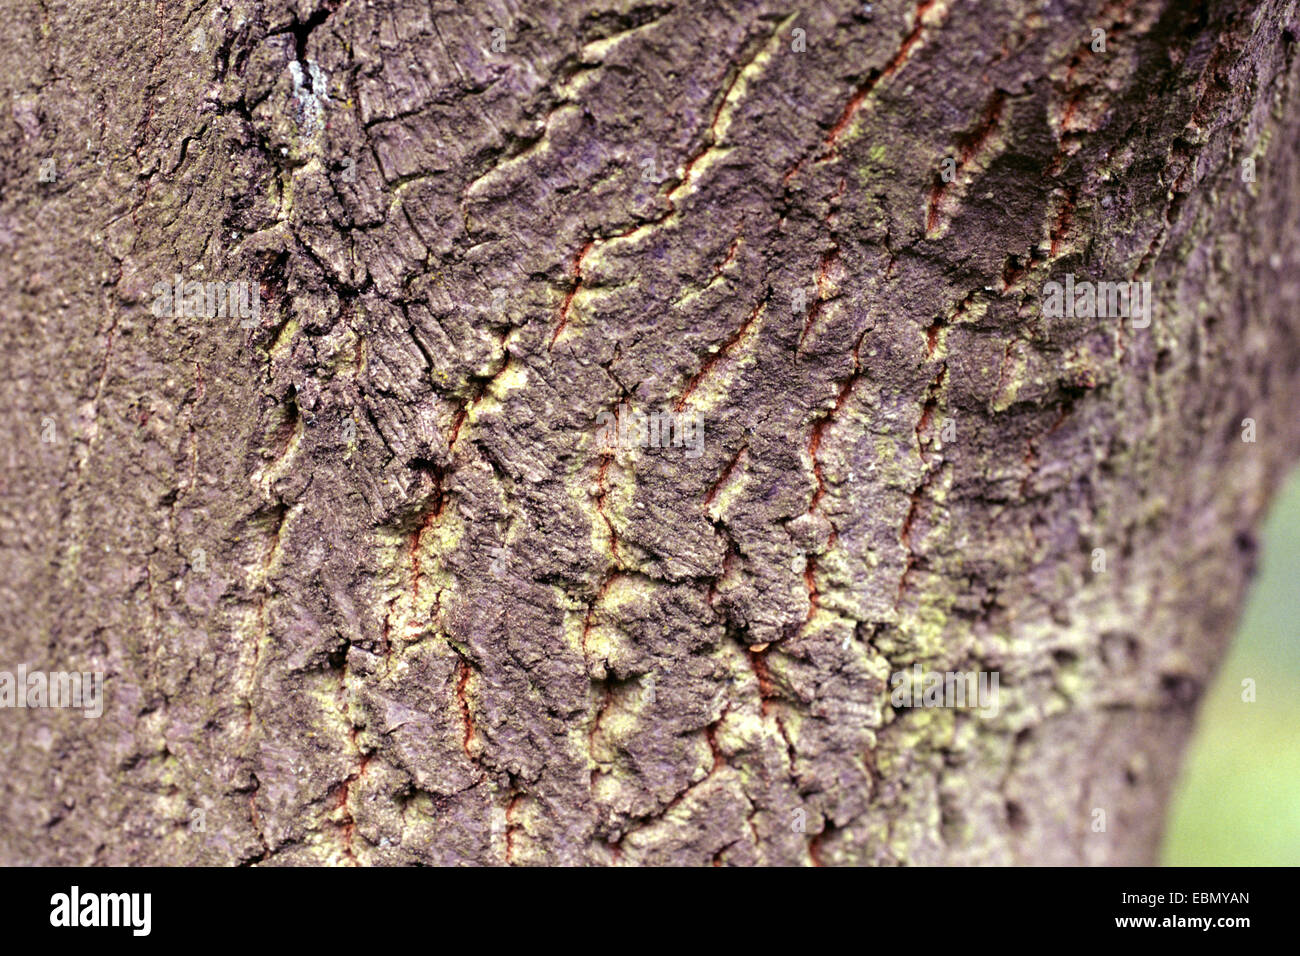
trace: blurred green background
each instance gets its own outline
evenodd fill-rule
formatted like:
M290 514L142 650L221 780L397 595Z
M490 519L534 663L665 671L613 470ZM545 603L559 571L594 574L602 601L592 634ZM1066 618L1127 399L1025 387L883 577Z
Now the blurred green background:
M1262 534L1259 570L1236 639L1202 707L1199 724L1185 759L1182 777L1170 809L1161 861L1164 865L1300 865L1300 474L1295 472L1280 491ZM1255 703L1242 702L1242 680L1255 680Z

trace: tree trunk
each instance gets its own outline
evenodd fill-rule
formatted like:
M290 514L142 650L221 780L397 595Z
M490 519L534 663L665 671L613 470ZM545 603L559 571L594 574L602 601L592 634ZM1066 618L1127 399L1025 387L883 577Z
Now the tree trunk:
M1115 0L766 3L209 1L191 5L50 0L0 10L3 325L5 435L0 669L105 673L103 717L52 707L4 713L0 863L862 864L1150 862L1194 706L1232 632L1252 563L1253 531L1300 438L1293 406L1300 369L1300 167L1294 0ZM996 674L997 701L977 707L904 695L917 674ZM1052 306L1050 284L1132 281L1131 317ZM214 283L243 283L249 308L215 307ZM666 433L637 431L637 413L653 414Z

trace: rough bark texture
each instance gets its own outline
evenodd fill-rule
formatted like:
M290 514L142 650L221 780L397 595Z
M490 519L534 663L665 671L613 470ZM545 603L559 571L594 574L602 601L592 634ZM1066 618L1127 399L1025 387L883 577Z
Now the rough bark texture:
M1127 0L814 2L476 2L203 0L185 4L37 0L0 8L0 276L4 484L0 523L0 667L106 671L106 714L96 721L64 710L1 711L0 863L645 864L1121 863L1150 861L1195 702L1233 630L1261 511L1300 439L1293 407L1300 367L1300 179L1294 0ZM1044 317L1041 288L1064 277L1152 282L1153 323ZM889 676L913 666L1000 673L1000 711L891 707ZM261 319L154 317L152 287L174 276L261 283ZM598 417L622 404L701 415L705 449L601 447Z

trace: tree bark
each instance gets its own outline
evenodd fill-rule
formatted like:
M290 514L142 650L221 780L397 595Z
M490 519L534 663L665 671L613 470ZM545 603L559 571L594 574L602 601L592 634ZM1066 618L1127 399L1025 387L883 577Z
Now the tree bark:
M856 3L479 2L209 0L188 5L44 0L0 9L0 71L9 108L0 124L3 403L7 452L1 525L0 668L105 672L103 717L52 708L4 711L0 862L139 864L1107 864L1151 862L1194 705L1228 642L1252 566L1253 531L1300 438L1293 406L1300 370L1300 211L1295 0L993 0ZM1047 315L1044 286L1074 280L1151 283L1151 321ZM896 704L894 675L912 671L997 673L997 711ZM259 316L157 314L159 291L182 280L255 284ZM607 440L608 416L639 410L703 423L703 448Z

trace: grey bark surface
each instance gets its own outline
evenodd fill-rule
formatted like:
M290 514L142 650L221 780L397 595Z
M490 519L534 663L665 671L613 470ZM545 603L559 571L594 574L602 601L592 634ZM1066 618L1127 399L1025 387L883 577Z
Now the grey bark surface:
M220 864L853 864L1150 862L1197 699L1229 640L1252 565L1253 531L1296 448L1300 351L1300 178L1294 0L850 3L357 2L42 3L0 7L0 371L5 462L0 520L0 669L104 670L107 708L99 720L56 709L0 711L0 862ZM1041 288L1064 277L1153 283L1152 322L1044 317ZM916 666L935 671L998 671L999 712L891 706L890 675ZM174 277L259 283L261 319L155 317L152 287ZM599 421L622 405L700 415L704 450L600 446Z

